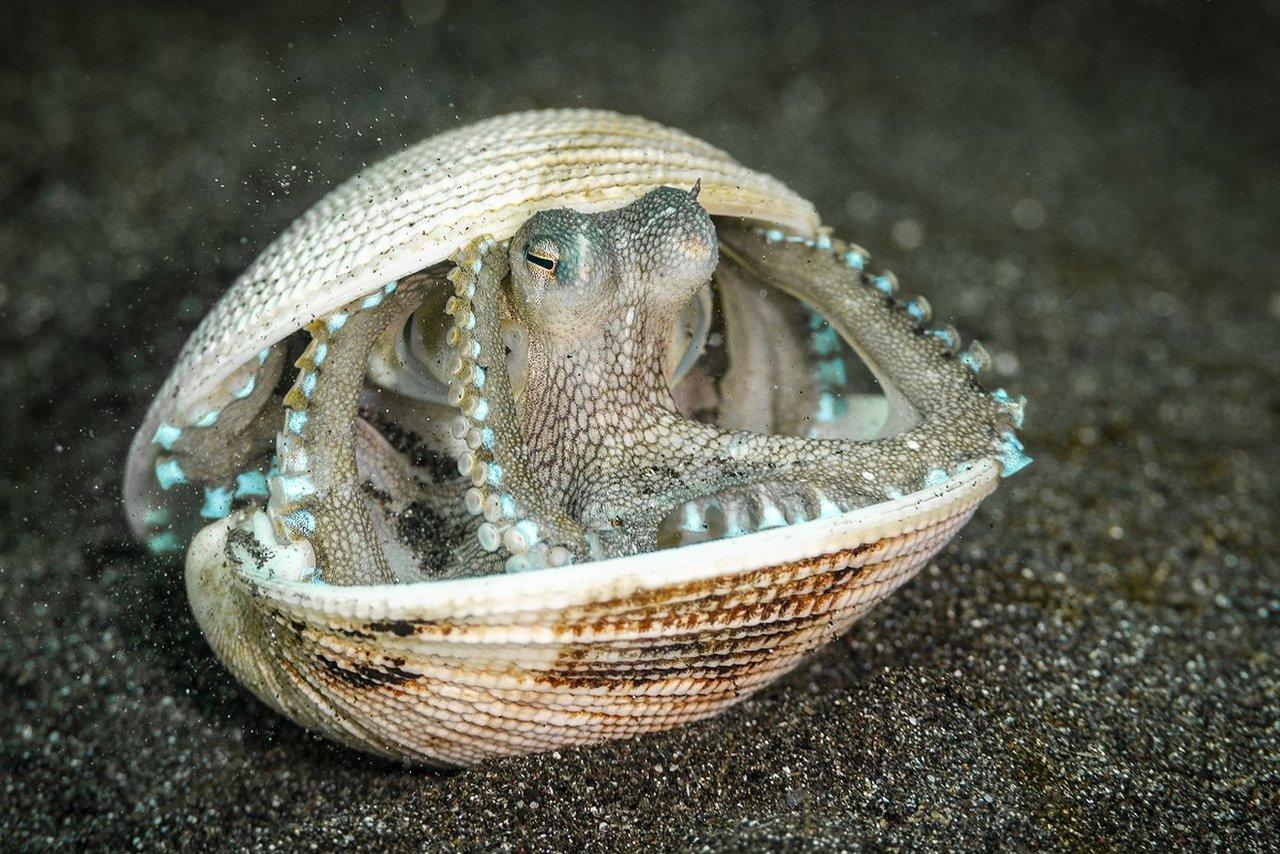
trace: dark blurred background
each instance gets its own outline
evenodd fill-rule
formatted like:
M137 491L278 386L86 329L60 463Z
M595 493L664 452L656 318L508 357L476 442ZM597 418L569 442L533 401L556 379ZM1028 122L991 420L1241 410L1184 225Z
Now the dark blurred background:
M900 846L1149 848L1198 845L1259 850L1274 843L1280 802L1280 573L1275 519L1280 512L1280 2L960 2L930 5L460 3L441 0L340 4L8 3L0 15L0 836L33 847L133 846L470 848ZM243 267L286 224L354 170L423 137L501 111L572 104L618 108L690 130L811 197L837 233L861 243L966 336L982 338L995 357L994 382L1031 398L1024 439L1037 464L1007 482L937 562L872 616L780 684L714 721L631 742L500 762L460 773L409 772L313 738L256 703L214 661L187 611L178 561L154 559L126 537L118 497L126 444L186 335Z

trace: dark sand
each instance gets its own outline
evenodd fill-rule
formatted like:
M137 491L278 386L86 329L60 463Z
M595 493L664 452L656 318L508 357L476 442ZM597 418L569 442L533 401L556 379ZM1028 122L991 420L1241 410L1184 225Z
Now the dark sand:
M1280 6L1146 3L1122 12L1077 1L1023 8L991 0L944 12L741 10L733 2L640 12L617 7L446 8L443 2L408 0L385 11L206 11L124 3L0 11L0 838L34 847L453 847L521 850L613 846L726 849L791 846L1262 847L1274 845L1280 803L1279 594L1280 228ZM214 661L186 609L178 562L154 559L127 538L117 497L126 442L188 331L263 245L326 190L362 165L436 131L501 111L548 105L605 105L684 127L789 182L967 335L983 338L996 357L995 381L1031 397L1025 441L1037 464L1008 482L938 561L863 624L775 686L714 721L631 742L504 761L456 774L404 770L313 738L251 699Z

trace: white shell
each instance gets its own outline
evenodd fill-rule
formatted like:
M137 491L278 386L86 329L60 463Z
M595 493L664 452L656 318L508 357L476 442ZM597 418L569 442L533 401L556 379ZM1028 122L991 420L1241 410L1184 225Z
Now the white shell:
M197 536L187 555L187 584L192 607L213 648L233 672L263 700L298 722L361 749L418 762L469 764L491 756L586 743L660 729L713 714L793 667L805 654L834 637L922 567L956 532L996 484L1000 466L986 459L936 487L833 518L634 557L520 574L408 585L338 587L291 580L307 562L306 554L279 555L274 577L255 574L227 558L227 533L232 525L254 526L248 509L212 524ZM771 177L746 169L709 144L651 122L601 111L562 110L513 114L442 134L368 168L326 196L265 250L196 329L132 445L124 493L132 523L140 531L152 487L155 428L210 392L262 349L317 317L399 278L443 261L481 234L507 238L536 210L561 206L597 210L616 207L659 185L703 185L698 199L712 214L744 217L803 236L816 236L819 222L812 206Z
M233 516L200 533L187 556L187 586L192 608L209 642L234 674L265 702L301 724L357 748L404 760L441 765L469 765L491 757L597 742L666 728L713 715L793 668L806 654L833 639L913 575L949 541L997 484L998 467L988 461L938 487L836 518L633 557L521 574L407 585L334 587L248 576L225 558L224 538Z

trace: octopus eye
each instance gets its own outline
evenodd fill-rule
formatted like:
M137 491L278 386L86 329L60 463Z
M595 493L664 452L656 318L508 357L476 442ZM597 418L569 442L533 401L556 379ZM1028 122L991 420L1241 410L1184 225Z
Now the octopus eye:
M532 251L526 250L526 259L530 264L534 264L547 270L554 272L557 264L557 259L536 254Z

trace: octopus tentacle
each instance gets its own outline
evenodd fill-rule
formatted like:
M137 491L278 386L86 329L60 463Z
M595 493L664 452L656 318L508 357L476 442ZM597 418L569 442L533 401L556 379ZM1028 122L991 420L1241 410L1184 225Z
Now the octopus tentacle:
M983 455L999 457L1006 477L1030 463L1013 431L1021 426L1025 399L1012 399L1002 388L989 393L976 381L976 375L990 365L990 357L976 340L961 352L959 335L949 326L925 328L932 314L924 298L896 299L897 280L890 272L873 275L866 270L867 256L861 251L851 254L832 247L820 247L773 232L726 228L722 236L727 254L760 280L789 293L820 311L867 363L890 397L891 421L904 421L902 412L914 412L916 423L896 429L877 442L879 456L916 462L895 469L908 476L925 467L924 482L936 481L959 465ZM909 477L894 491L903 491L918 484Z
M267 511L280 543L305 538L310 540L325 582L338 584L391 583L395 577L374 529L366 504L355 453L357 416L367 361L377 338L387 326L403 323L420 298L419 281L410 277L356 301L306 326L312 340L295 364L299 371L293 387L285 397L285 423L276 440L279 473L270 478Z
M567 564L583 550L580 529L549 494L522 452L523 443L501 332L501 284L509 269L505 246L482 237L460 252L449 275L455 294L445 308L455 321L447 339L457 353L449 399L459 410L453 435L466 441L467 449L457 458L460 473L471 478L473 485L465 497L468 511L483 518L476 535L486 552L503 550L511 554L506 566L512 571Z
M157 495L187 482L203 484L204 492L199 517L212 520L228 515L235 500L266 496L266 466L274 433L273 419L266 406L283 368L283 345L264 348L259 354L224 379L213 391L191 404L171 407L166 417L157 420L149 441L159 449L148 483L140 483L132 471L125 493L138 491ZM149 532L148 544L153 551L162 552L178 548L178 538L162 502L154 501L155 507L140 520Z
M949 327L926 331L931 312L922 297L895 300L896 280L890 272L873 275L865 270L865 255L859 254L857 264L851 264L837 251L829 251L780 236L779 232L724 228L721 241L730 259L756 278L796 297L818 310L853 347L888 392L901 396L900 406L909 406L917 415L920 423L905 434L902 441L935 438L951 442L953 454L970 447L973 451L999 449L1005 434L1018 426L1006 393L990 394L976 382L975 375L990 365L990 358L977 340L954 359L960 337ZM983 446L983 438L996 437L994 446Z

